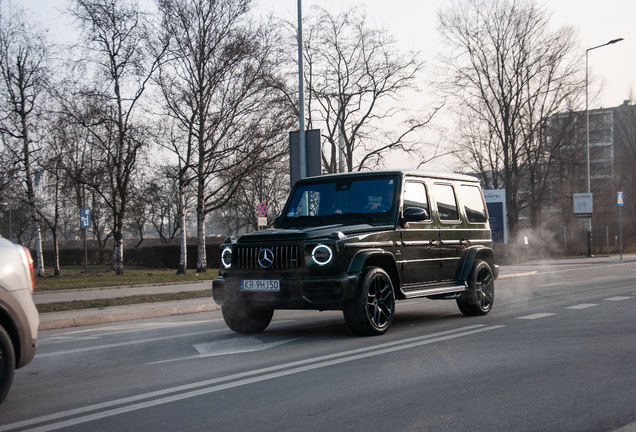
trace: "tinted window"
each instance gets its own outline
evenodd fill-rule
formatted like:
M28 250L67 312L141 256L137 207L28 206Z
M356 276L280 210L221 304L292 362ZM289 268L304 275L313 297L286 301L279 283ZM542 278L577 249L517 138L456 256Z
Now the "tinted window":
M398 182L396 178L354 178L336 180L332 179L328 181L305 184L298 187L291 198L282 223L282 227L317 225L329 223L351 223L356 222L351 218L363 219L356 221L377 222L387 222L393 220L390 216L396 207L394 203L395 189Z
M458 210L453 187L451 185L435 184L434 188L435 190L435 199L437 203L437 207L440 220L445 221L454 221L459 220Z
M430 215L427 193L425 184L417 182L408 182L405 184L404 199L404 208L412 207L425 209L428 215Z
M465 209L466 216L469 222L476 223L482 223L487 221L487 217L483 202L481 193L479 188L474 186L460 186L461 200Z

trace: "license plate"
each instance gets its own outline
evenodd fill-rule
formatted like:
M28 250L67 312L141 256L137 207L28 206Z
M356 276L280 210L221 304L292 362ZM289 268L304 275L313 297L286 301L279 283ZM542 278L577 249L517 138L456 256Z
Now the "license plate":
M280 292L280 280L241 280L241 291L259 291Z

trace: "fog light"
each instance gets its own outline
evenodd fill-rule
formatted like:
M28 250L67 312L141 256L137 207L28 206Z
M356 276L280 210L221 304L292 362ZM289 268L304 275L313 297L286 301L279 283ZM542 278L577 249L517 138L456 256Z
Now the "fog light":
M318 245L313 249L312 253L312 257L315 262L319 265L323 266L328 264L332 261L333 254L330 248L324 245Z

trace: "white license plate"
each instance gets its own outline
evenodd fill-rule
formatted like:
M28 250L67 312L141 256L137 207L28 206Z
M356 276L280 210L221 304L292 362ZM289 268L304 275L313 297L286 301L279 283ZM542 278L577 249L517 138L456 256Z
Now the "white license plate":
M280 292L280 280L241 280L241 291L257 291Z

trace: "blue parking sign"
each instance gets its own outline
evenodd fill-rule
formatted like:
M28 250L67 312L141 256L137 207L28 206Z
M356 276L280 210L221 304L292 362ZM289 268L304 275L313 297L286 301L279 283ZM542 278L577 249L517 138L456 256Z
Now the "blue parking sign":
M90 229L91 227L91 220L90 209L89 209L84 208L80 209L80 228L85 229Z
M617 195L617 204L618 206L622 206L624 205L623 192L618 192Z

